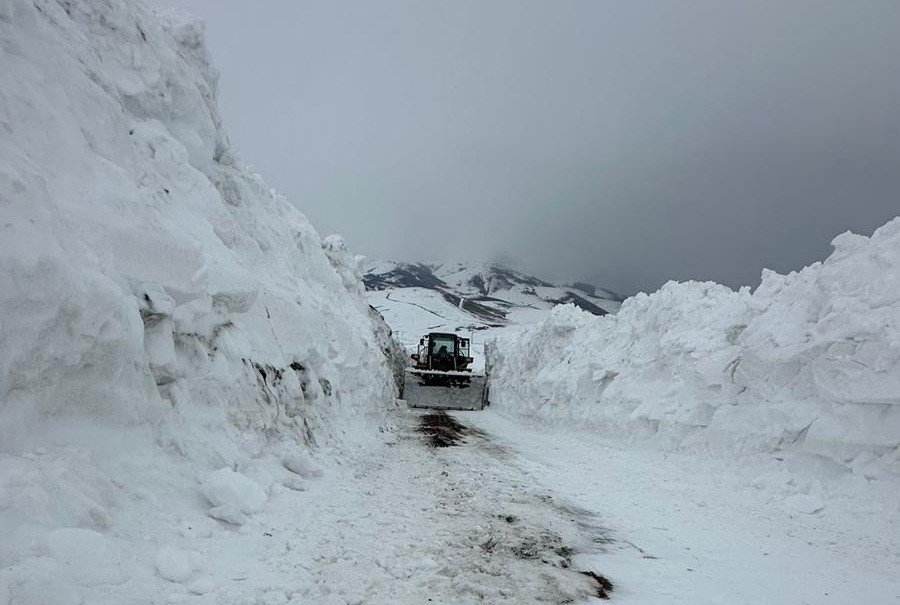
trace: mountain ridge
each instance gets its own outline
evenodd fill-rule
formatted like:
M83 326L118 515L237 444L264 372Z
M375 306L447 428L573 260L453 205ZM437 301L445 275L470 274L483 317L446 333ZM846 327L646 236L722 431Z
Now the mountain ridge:
M618 309L623 298L618 294L583 282L558 285L499 264L489 263L446 263L387 261L364 259L359 265L367 291L421 288L437 292L446 301L492 327L498 327L511 322L510 313L518 309L548 309L559 304L570 303L594 315L605 315Z

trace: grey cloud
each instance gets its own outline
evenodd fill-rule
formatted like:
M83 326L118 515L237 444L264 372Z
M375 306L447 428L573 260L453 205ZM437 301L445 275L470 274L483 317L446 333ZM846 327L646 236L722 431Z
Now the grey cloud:
M225 120L242 155L309 216L322 232L342 232L356 251L374 256L413 259L515 259L520 267L551 278L584 279L621 291L652 290L668 279L714 279L732 285L755 284L762 266L788 271L826 256L831 237L846 229L867 233L900 212L900 4L893 0L634 1L427 1L333 2L186 0L177 3L208 20L208 39L221 73Z

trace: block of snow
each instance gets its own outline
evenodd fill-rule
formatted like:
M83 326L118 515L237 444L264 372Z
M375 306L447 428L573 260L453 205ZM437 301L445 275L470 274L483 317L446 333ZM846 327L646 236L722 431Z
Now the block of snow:
M261 510L267 499L265 491L256 483L244 475L226 467L213 472L201 486L201 491L208 501L215 507L228 507L245 514L252 514Z
M223 505L210 508L207 512L207 515L212 518L232 525L243 525L247 520L247 516L239 509L233 505Z
M158 572L161 577L171 582L179 583L183 583L191 579L198 567L195 559L191 553L169 546L160 549L157 554L155 560L156 567Z
M195 595L201 595L209 593L215 588L215 584L208 578L199 578L191 582L187 587L189 592Z
M308 478L321 477L323 474L322 470L312 460L309 456L304 453L298 452L286 456L283 460L283 466L288 470L304 478Z

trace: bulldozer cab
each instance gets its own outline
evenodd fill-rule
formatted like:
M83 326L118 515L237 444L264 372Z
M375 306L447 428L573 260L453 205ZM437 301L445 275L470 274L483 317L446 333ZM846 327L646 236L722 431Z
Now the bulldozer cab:
M425 370L448 371L468 371L473 359L470 355L470 340L451 333L442 333L432 332L420 339L417 353L411 356L416 362L415 368Z

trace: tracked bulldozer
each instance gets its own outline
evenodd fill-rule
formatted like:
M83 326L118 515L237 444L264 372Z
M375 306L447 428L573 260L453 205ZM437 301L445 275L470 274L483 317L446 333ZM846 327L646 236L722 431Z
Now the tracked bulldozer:
M427 334L420 339L416 353L410 356L415 363L406 372L404 395L408 405L412 407L423 408L460 410L482 410L487 400L487 387L486 376L482 373L473 372L470 367L474 360L471 354L471 339L461 337L455 334L433 332Z

